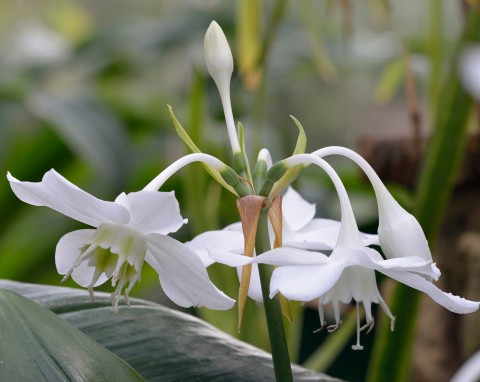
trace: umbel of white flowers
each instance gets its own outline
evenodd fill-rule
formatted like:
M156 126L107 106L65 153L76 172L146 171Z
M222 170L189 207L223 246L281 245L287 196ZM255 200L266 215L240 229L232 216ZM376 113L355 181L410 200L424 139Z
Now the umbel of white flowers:
M262 160L264 168L270 168L259 193L273 199L271 192L275 184L284 181L287 170L314 164L326 171L334 184L340 199L342 221L311 224L312 215L305 213L305 202L299 198L294 202L298 214L290 214L287 209L283 214L284 247L273 250L252 258L241 255L243 249L238 223L223 230L204 233L187 244L203 258L206 265L216 261L236 267L240 271L247 264L265 263L278 266L273 273L270 286L270 298L280 292L289 299L303 301L318 299L319 314L322 329L325 325L323 306L331 301L334 312L335 324L327 327L330 332L336 330L341 323L339 303L349 303L353 298L357 303L357 343L352 347L357 350L362 349L359 333L363 330L371 331L374 321L371 312L371 303L378 303L392 321L392 331L394 326L394 318L378 291L374 274L375 270L427 294L438 303L455 313L469 313L478 309L479 304L441 291L430 281L439 279L440 272L433 262L426 238L417 220L396 202L369 164L355 152L342 147L327 147L308 154L296 155L279 162L271 167L270 155L259 155L258 165ZM332 168L321 158L330 155L342 155L356 162L364 171L372 184L377 198L379 215L378 237L369 242L359 233L348 197L341 180ZM218 87L224 110L232 148L237 136L232 139L233 127L229 97L229 83L231 75L230 49L223 33L217 23L212 22L206 34L205 54L208 68ZM258 274L254 269L249 295L258 301L262 300L259 288ZM359 322L359 303L364 305L367 323L362 327ZM380 244L387 259L383 257L368 244ZM314 250L333 249L329 257ZM286 206L290 204L292 189L285 194ZM218 57L215 66L210 62ZM289 227L300 227L296 232ZM328 248L327 242L335 244ZM253 184L259 183L253 178Z

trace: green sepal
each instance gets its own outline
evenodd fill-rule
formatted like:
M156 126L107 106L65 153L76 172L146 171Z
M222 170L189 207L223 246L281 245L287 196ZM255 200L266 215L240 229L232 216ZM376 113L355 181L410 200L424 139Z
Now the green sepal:
M282 160L273 165L269 170L267 174L266 179L259 193L259 195L263 196L272 195L272 191L273 187L277 184L279 180L281 180L290 169L289 169Z
M191 139L174 114L171 106L167 104L169 114L173 124L179 137L192 152L197 153L201 153L201 151L195 144ZM235 195L239 196L235 190L228 184L224 180L221 175L219 171L204 163L202 163L207 172L213 177L215 181L224 187L229 191Z
M291 168L283 175L281 179L276 182L271 190L269 195L269 199L273 199L277 195L281 193L290 183L294 181L299 173L305 166L303 165L298 165ZM306 135L302 125L294 116L290 116L299 130L299 134L297 140L296 146L294 150L293 155L301 154L305 153L307 141Z
M243 125L241 122L238 122L238 129L237 127L238 132L239 142L241 150L241 158L236 158L237 153L234 154L234 166L235 169L240 172L245 170L247 177L251 183L252 181L252 176L250 167L246 151L245 140L245 133ZM235 164L239 166L238 170L235 166Z
M268 169L267 168L267 163L263 160L259 160L255 165L253 173L253 183L255 191L257 191L261 189L266 179Z
M219 172L225 182L235 190L237 194L241 197L251 195L252 191L250 187L246 185L242 178L230 167L226 166L221 170Z

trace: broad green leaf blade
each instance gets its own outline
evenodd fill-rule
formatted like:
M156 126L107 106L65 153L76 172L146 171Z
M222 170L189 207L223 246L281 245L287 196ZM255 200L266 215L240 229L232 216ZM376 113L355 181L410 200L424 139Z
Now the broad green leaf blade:
M111 311L109 294L97 293L95 303L90 303L87 291L68 288L26 284L1 280L0 286L16 291L59 313L62 317L127 362L149 381L275 381L271 357L268 353L233 338L195 317L154 304L145 301L133 299L131 308L121 305L117 314ZM293 366L295 381L336 381L326 375L318 374L298 366Z
M298 165L289 169L274 185L270 193L269 198L272 199L277 195L281 193L289 184L295 180L299 173L304 167L303 165ZM297 140L296 146L294 150L293 155L299 154L303 154L306 149L307 140L305 132L301 124L295 117L291 116L292 119L299 130L299 134Z
M0 304L1 308L0 325L2 329L0 345L0 380L5 381L113 381L143 381L142 377L123 361L76 328L50 311L28 299L14 292L1 289L0 294Z
M192 152L197 153L201 153L201 151L195 144L191 139L188 134L178 120L174 114L172 107L168 104L168 109L170 117L178 135L184 143ZM229 191L235 195L238 196L235 190L229 185L225 182L218 171L207 165L202 163L202 164L205 169L218 183L224 187Z

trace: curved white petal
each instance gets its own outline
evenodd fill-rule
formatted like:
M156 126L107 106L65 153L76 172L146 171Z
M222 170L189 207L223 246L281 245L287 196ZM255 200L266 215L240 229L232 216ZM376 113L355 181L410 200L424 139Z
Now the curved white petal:
M401 207L382 185L382 190L377 192L377 200L379 208L379 224L378 231L379 241L384 253L387 258L394 258L413 255L421 257L427 261L432 261L431 253L424 233L416 218Z
M249 257L242 254L237 254L230 252L213 248L207 248L208 253L211 259L219 263L227 265L233 267L237 267L245 265L251 263L252 259Z
M122 224L127 223L130 218L128 210L122 206L116 203L100 200L77 187L52 169L45 174L41 182L23 182L18 180L8 173L7 176L13 191L19 199L27 203L37 206L45 206L55 210L69 217L89 225L96 227L103 222L112 222Z
M236 222L224 227L224 229L222 230L229 231L233 231L243 233L242 226L241 222Z
M302 228L314 218L316 211L315 205L308 202L300 196L301 195L290 186L285 193L282 198L282 209L283 215L286 221L292 230L296 231Z
M94 235L95 231L94 229L83 229L81 230L77 230L66 234L61 238L57 244L55 254L55 262L58 273L64 276L73 266L82 249L83 249L90 244Z
M61 238L56 246L55 261L58 273L62 275L66 274L71 270L81 251L84 247L90 243L96 230L88 229L79 230L68 233ZM77 284L83 287L88 287L92 280L96 268L88 265L88 261L82 261L73 271L71 277ZM106 275L102 274L93 286L101 285L108 279Z
M273 272L270 285L270 298L279 292L288 299L300 301L310 301L323 295L332 288L339 279L346 265L342 262L330 262L320 265L308 265L286 266L276 268Z
M157 234L147 235L148 249L145 260L158 272L160 278L160 283L167 296L176 304L183 307L197 306L205 306L211 309L225 310L231 308L235 301L216 288L210 280L204 264L198 255L185 245L170 237Z
M254 300L259 303L263 303L263 297L261 287L259 272L257 264L252 264L252 268L250 281L249 288L247 293L248 297L252 298ZM243 267L237 267L237 272L239 280L241 280L242 271Z
M417 256L410 256L402 258L397 258L384 260L378 252L371 248L366 247L364 248L338 248L333 251L330 257L331 261L339 259L351 265L363 267L382 272L385 270L390 270L406 272L413 272L428 277L436 278L437 275L432 267L432 263L425 260Z
M118 196L115 202L121 204L129 210L131 216L129 225L135 228L144 234L155 233L166 235L172 232L176 232L184 223L180 210L178 202L173 192L165 192L139 191L127 194L123 193Z
M417 275L409 272L404 272L392 270L381 270L382 273L402 283L427 294L437 303L449 310L455 313L462 314L471 313L477 311L480 303L464 299L464 298L443 292L432 283Z
M329 261L328 257L322 253L306 251L298 249L282 247L268 251L252 259L252 263L261 263L282 266L307 265L313 265L324 264Z
M222 230L218 230L216 231L207 231L197 236L189 242L184 243L186 245L199 255L206 266L211 265L214 261L209 253L210 249L220 252L224 251L238 253L243 253L244 241L242 232Z

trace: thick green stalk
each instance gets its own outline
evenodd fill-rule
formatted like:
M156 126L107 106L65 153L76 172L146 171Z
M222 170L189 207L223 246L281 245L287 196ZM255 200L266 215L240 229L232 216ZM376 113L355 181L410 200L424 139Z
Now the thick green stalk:
M272 266L264 264L259 264L259 269L262 292L272 355L276 381L289 382L293 381L290 362L285 333L279 295L272 299L269 298L269 287L271 275L273 270ZM257 228L255 247L257 255L263 253L271 249L268 231L268 210L264 209L260 215Z
M436 117L435 128L427 154L424 168L421 174L416 203L415 214L422 227L431 246L435 243L439 228L448 202L454 187L454 181L463 157L465 142L467 135L468 117L473 105L472 101L462 88L458 80L457 69L457 62L454 62L442 93ZM411 379L411 358L414 341L420 293L403 285L398 284L392 296L391 310L397 317L395 332L391 334L386 320L382 320L377 336L368 375L367 381L403 381ZM480 41L480 11L472 8L469 15L464 33L458 47L458 54L465 44L472 41Z

